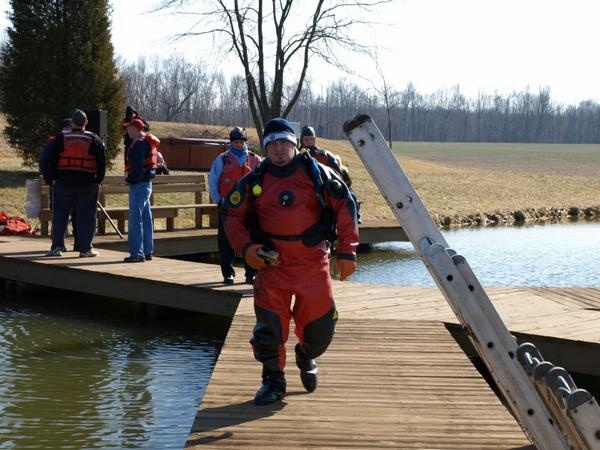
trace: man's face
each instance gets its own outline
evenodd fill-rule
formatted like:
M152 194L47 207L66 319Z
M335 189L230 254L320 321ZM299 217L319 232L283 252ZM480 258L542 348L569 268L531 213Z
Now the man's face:
M237 150L241 150L244 148L245 142L244 140L240 139L236 139L230 142L233 148Z
M269 143L266 148L268 157L273 164L280 167L287 165L294 157L296 153L296 146L292 142L285 140L280 140Z
M305 147L311 148L315 146L316 144L316 136L303 136L302 141L302 145Z

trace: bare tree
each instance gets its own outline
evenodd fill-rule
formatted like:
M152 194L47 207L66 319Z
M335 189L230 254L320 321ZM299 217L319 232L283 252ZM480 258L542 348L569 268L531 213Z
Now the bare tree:
M373 80L371 83L376 92L382 96L383 102L383 107L385 111L386 119L387 134L388 144L391 150L393 145L392 132L392 110L394 106L397 106L399 94L388 83L383 70L379 62L378 55L375 53L374 60L381 84L377 85Z
M529 91L514 92L505 97L496 92L492 95L481 92L472 100L464 96L458 85L426 95L419 94L411 82L400 93L384 81L383 91L387 91L387 95L364 89L342 78L316 92L312 92L311 81L308 77L293 113L294 119L313 125L320 136L337 139L345 138L339 124L353 116L352 111L363 111L369 114L379 123L393 124L387 128L388 140L466 142L549 142L592 143L600 142L600 104L592 101L582 102L578 105L563 106L552 101L548 87L534 94ZM222 72L206 71L208 65L203 63L191 65L178 58L171 57L163 60L157 58L143 59L120 68L127 95L127 103L137 107L146 119L206 124L252 126L253 120L248 107L245 77L238 74L229 75L227 80ZM286 90L284 96L292 95Z
M188 107L190 100L197 92L203 75L193 66L188 65L182 57L174 56L164 62L164 68L160 74L158 98L161 100L164 110L164 115L167 121L171 121Z
M193 15L197 20L190 30L176 35L175 39L206 35L212 36L225 52L235 54L243 68L249 106L255 126L260 134L266 122L276 116L287 117L299 98L306 78L311 57L317 57L341 69L348 70L338 56L349 51L369 53L369 47L353 39L350 33L355 26L369 24L363 17L375 6L390 0L318 0L308 7L307 3L290 0L272 0L268 3L261 0L164 0L154 9L172 11L176 14Z

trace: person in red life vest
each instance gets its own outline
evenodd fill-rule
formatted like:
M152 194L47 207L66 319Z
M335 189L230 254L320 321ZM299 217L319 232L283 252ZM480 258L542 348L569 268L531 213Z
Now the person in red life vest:
M332 340L337 317L330 272L330 241L336 239L332 232L337 231L338 248L334 271L343 282L356 270L356 250L359 243L355 204L347 187L337 173L296 149L296 138L288 121L282 118L274 118L265 125L263 145L268 156L256 170L242 178L228 195L223 205L224 226L233 247L252 266L258 270L254 286L254 300L256 323L251 340L255 358L263 365L262 384L255 396L254 403L260 405L274 402L282 398L286 391L285 367L286 363L285 343L288 339L290 322L293 317L298 342L295 348L295 359L303 386L310 393L317 388L317 367L315 359L325 352ZM295 298L293 309L290 303Z
M157 165L157 154L160 141L155 136L144 133L144 124L141 119L135 118L127 126L127 133L132 141L126 151L125 162L126 181L129 185L128 245L130 255L124 258L124 262L130 263L151 260L154 246L153 241L153 224L150 200L152 192L152 180L155 176Z
M98 191L106 171L106 153L104 144L97 134L84 130L88 122L85 112L76 108L71 115L71 131L59 133L47 150L47 158L43 165L42 172L46 181L53 181L52 220L52 244L47 256L61 256L65 248L64 238L70 213L75 212L77 228L76 244L80 257L94 257L99 254L91 247L96 227Z
M341 157L317 146L317 138L314 128L310 126L304 126L301 131L300 142L300 147L301 151L305 149L314 158L319 162L331 168L341 175L342 178L348 187L351 188L352 182L347 168L341 164ZM358 223L362 223L360 212L360 203L359 203L355 193L351 190L351 194L357 206L357 213Z
M229 149L216 157L211 166L209 177L209 190L212 201L219 205L218 241L220 264L224 284L233 284L235 275L234 263L236 255L225 232L220 215L222 201L240 178L255 169L261 163L261 158L248 150L246 129L234 127L229 134L231 144ZM244 261L245 271L245 282L249 284L253 283L256 271Z

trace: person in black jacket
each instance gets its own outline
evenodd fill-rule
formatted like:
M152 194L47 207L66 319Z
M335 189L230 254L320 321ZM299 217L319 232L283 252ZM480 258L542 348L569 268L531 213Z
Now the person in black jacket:
M64 238L70 214L74 209L76 218L77 228L76 245L80 252L79 257L94 257L98 255L91 245L95 233L97 216L97 206L99 187L104 178L106 170L106 151L103 141L95 134L84 129L88 122L85 112L76 108L72 114L71 131L59 133L46 150L48 156L41 162L41 170L46 180L54 183L53 188L52 231L52 244L47 256L61 256L65 247Z
M52 199L53 180L51 178L48 172L48 155L52 148L53 143L57 136L58 135L52 135L42 149L42 150L39 162L40 171L46 184L50 186L50 198ZM72 232L74 240L74 244L73 251L79 252L77 241L76 216L75 210L73 207L70 218L72 227ZM60 124L60 133L69 132L71 131L72 121L70 117L69 117L62 120ZM63 247L62 251L67 251L67 249ZM52 210L52 206L50 203L50 207Z

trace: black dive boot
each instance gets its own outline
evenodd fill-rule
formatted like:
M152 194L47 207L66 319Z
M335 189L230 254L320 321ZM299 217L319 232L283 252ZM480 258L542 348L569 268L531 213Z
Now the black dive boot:
M303 385L307 392L311 392L315 391L317 387L318 381L318 375L317 377L318 369L316 363L314 359L308 359L301 357L303 356L296 351L296 364L300 371L300 377Z
M263 370L262 380L262 385L257 392L254 399L254 405L266 405L282 399L286 391L286 380L282 371L274 372L268 372Z

